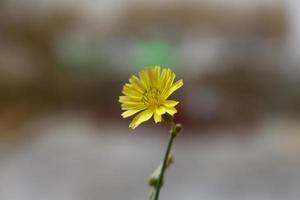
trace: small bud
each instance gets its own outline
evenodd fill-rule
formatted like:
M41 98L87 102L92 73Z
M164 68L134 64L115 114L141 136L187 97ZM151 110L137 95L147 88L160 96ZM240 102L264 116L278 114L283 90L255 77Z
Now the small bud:
M182 125L179 123L177 123L175 127L175 132L178 133L182 130Z
M163 164L161 163L151 175L148 180L148 184L152 187L156 187L158 186L158 182L160 174L161 174L162 166ZM171 155L173 154L169 155L167 160L166 167L167 168L169 167L172 162L173 164L174 158L173 160L173 155ZM162 179L161 185L163 185L163 181Z

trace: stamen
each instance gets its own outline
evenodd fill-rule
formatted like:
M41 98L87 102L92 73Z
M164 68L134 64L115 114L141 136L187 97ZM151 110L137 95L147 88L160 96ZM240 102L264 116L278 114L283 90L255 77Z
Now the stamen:
M150 87L150 89L144 92L142 100L143 101L145 105L155 105L153 106L159 105L160 101L159 102L160 91L157 89L153 87Z

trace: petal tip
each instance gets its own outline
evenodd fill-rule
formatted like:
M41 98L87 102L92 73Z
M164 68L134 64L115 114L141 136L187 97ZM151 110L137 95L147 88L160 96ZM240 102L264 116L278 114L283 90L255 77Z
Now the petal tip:
M137 127L136 124L134 124L130 123L129 125L129 129L130 128L133 130Z

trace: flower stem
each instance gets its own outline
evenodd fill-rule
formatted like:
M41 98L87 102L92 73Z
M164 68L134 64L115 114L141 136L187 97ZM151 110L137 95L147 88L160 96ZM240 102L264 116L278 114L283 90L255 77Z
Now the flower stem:
M158 200L159 198L160 190L162 186L164 177L165 170L166 172L168 158L170 155L171 150L173 142L176 137L178 133L181 129L181 125L179 124L175 124L174 120L173 120L169 123L171 124L170 137L167 148L165 153L163 162L160 175L159 176L158 181L156 187L156 191L155 195L154 200Z

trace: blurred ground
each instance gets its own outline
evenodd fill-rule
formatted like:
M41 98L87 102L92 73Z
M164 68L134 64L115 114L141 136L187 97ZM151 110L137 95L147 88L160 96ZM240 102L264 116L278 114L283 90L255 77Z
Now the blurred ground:
M160 161L167 138L164 128L139 129L139 133L133 134L124 125L117 127L112 124L102 123L97 123L87 115L82 113L61 113L41 118L27 127L25 131L31 135L18 150L2 156L0 179L0 198L4 200L19 199L54 199L58 200L103 199L146 199L148 194L147 177ZM300 137L295 137L299 130L299 123L288 121L281 119L275 126L273 122L264 122L258 126L231 130L226 129L218 130L211 134L216 136L220 130L223 134L230 131L232 136L212 137L199 137L198 132L194 131L193 137L188 138L185 130L177 139L174 151L175 157L175 162L168 172L161 199L251 199L278 200L282 199L295 200L299 198L300 177L298 172L300 167L299 152ZM251 132L256 134L246 138L240 136ZM159 131L160 136L152 133Z

